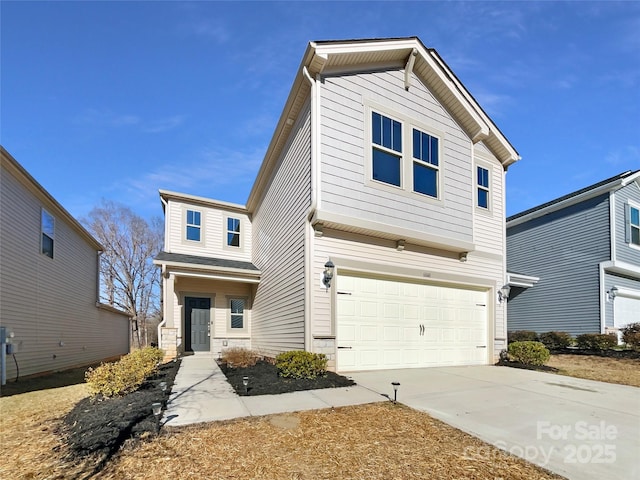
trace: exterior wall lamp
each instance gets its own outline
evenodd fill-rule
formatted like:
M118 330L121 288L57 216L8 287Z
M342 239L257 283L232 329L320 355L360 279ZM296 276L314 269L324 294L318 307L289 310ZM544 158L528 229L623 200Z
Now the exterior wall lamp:
M506 302L509 297L510 292L511 288L509 285L505 285L499 289L498 294L498 300L500 304Z
M618 294L619 292L618 288L615 286L613 286L607 293L608 300L613 301Z
M329 260L324 264L325 269L324 269L322 281L327 290L330 288L332 279L333 279L335 266L331 260Z
M460 262L464 263L465 262L467 261L468 257L468 252L461 252L458 257Z

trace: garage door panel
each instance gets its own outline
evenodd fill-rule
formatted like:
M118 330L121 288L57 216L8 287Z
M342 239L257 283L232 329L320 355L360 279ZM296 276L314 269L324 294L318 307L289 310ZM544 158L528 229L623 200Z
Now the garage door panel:
M339 290L350 295L338 295L337 314L337 346L348 347L338 349L338 369L342 371L446 365L485 364L488 360L486 348L480 349L476 347L487 345L487 333L486 292L409 282L355 276L339 275L337 281Z

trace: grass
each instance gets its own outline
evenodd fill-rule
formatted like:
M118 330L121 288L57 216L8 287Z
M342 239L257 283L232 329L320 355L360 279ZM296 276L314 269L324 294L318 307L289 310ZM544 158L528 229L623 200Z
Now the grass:
M558 369L559 374L580 378L618 384L640 387L640 359L622 359L587 355L553 354L547 365Z

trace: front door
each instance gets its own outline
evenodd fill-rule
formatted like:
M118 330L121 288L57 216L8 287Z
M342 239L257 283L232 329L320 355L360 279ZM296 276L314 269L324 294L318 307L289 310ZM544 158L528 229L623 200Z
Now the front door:
M191 334L186 336L187 340L185 347L186 350L195 352L210 351L210 306L211 308L210 298L189 297L185 297L185 331Z

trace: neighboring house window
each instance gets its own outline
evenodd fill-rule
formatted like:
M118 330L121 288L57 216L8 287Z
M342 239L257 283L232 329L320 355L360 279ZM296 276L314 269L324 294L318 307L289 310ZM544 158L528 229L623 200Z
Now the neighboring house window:
M42 209L41 216L41 253L53 259L54 249L55 220L53 216L49 214L46 210Z
M485 209L489 209L489 170L479 166L477 168L477 206Z
M438 138L430 135L414 128L413 131L413 191L437 198L438 196L439 147Z
M401 186L402 140L402 123L375 112L372 112L372 159L373 179L385 183L396 186Z
M640 246L640 209L629 205L629 223L630 237L629 239L630 243L635 245Z
M245 300L241 298L230 298L230 328L233 330L240 330L245 328L245 319L244 314L245 304Z
M240 220L238 219L229 217L227 220L227 245L234 247L240 247Z
M193 241L201 241L201 212L193 210L187 210L186 215L186 239Z

